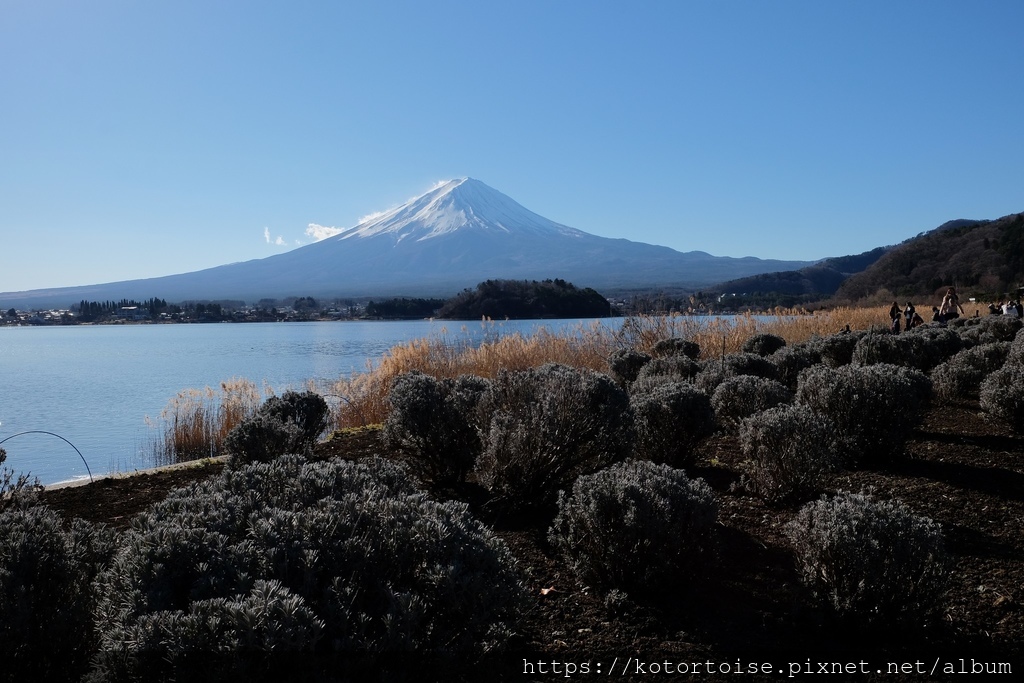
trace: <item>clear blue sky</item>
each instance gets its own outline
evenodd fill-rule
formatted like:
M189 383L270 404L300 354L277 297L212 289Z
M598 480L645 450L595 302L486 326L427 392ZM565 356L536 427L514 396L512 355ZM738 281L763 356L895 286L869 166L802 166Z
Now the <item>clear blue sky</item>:
M806 259L854 253L898 242L953 218L993 218L1024 210L1024 2L1008 1L614 1L589 0L290 2L0 0L0 291L84 284L177 273L270 255L306 242L309 224L343 227L425 191L440 179L474 176L552 220L597 234L731 256Z

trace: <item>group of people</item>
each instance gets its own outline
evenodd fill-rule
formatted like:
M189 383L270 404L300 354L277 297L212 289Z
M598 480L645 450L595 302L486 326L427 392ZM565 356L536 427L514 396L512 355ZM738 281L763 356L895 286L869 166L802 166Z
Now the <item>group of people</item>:
M924 324L925 320L917 312L912 303L908 301L905 307L901 310L897 302L893 301L889 313L891 321L891 328L894 333L899 333L901 329L901 324L905 325L905 329L909 330ZM965 314L954 287L948 287L940 305L932 307L931 321L943 323Z
M1001 304L993 303L989 305L989 310L990 314L1001 315L1005 315L1016 318L1024 318L1024 307L1019 300L1013 301L1009 300Z
M894 333L899 333L901 329L901 319L905 319L905 329L909 330L920 325L924 324L924 320L917 312L912 303L908 301L905 308L901 310L897 302L893 301L892 305L889 312L891 321L891 328Z
M940 305L932 307L931 322L944 323L965 315L964 310L954 287L948 287ZM901 309L896 301L893 301L889 311L891 322L891 328L894 333L899 333L902 325L908 330L925 323L924 319L918 314L912 303L908 301L905 307ZM1005 315L1024 319L1024 309L1020 300L1008 301L1001 304L992 303L988 306L990 314Z

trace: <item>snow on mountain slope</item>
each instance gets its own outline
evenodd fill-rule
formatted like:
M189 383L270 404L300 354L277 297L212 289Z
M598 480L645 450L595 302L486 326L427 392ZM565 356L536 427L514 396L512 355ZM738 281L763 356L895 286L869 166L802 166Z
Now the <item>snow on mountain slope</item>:
M396 241L419 241L450 234L456 231L475 230L528 233L543 235L581 236L586 233L553 222L527 209L509 197L472 178L463 178L446 182L425 194L345 231L330 239L340 240L375 237L386 234L393 235Z

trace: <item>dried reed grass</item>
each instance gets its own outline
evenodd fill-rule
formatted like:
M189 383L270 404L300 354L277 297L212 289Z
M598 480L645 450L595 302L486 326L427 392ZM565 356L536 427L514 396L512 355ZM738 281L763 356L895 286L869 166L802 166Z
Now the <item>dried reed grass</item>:
M262 392L252 381L240 377L220 383L219 391L211 388L183 390L170 400L161 413L156 424L147 417L147 423L159 430L152 446L153 461L159 466L220 455L222 441L233 428L255 413L266 396L272 395L272 390L265 386Z
M555 362L602 371L606 370L606 358L611 349L606 330L597 325L555 334L543 328L528 336L517 333L488 339L477 345L467 339L453 339L447 335L415 340L394 347L387 351L376 366L368 367L367 371L338 381L327 390L329 394L343 398L345 403L335 414L335 425L338 429L382 422L387 414L387 394L393 377L416 369L438 378L453 378L463 374L471 374L489 378L495 376L500 369L520 370Z

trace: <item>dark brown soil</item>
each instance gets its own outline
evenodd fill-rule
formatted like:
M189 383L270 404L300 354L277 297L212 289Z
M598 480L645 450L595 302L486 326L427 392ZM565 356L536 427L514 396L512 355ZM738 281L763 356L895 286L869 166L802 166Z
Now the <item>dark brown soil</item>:
M526 569L535 601L506 672L493 671L493 679L549 680L569 671L564 665L589 663L591 676L600 664L604 675L616 660L616 678L629 658L646 658L644 662L729 662L747 667L752 662L773 662L771 676L744 676L746 680L787 678L791 662L818 673L818 663L870 662L854 679L918 679L935 667L934 679L949 679L940 675L951 664L958 673L978 664L1010 663L1018 672L1024 664L1024 438L983 419L975 401L932 408L910 438L905 459L887 468L846 472L836 477L829 490L873 491L875 495L896 498L942 525L955 565L942 624L924 632L858 631L840 625L812 604L798 581L789 543L782 530L796 510L772 508L732 487L739 477L736 440L718 436L706 442L696 475L704 477L720 497L718 551L708 575L669 594L636 601L611 614L603 598L579 585L569 570L552 555L545 539L546 529L521 525L496 529ZM132 516L163 497L170 489L219 472L220 464L103 480L93 484L44 492L44 502L68 515L125 528ZM341 436L319 446L318 456L359 459L383 451L374 430ZM910 664L901 676L885 675L891 664Z

